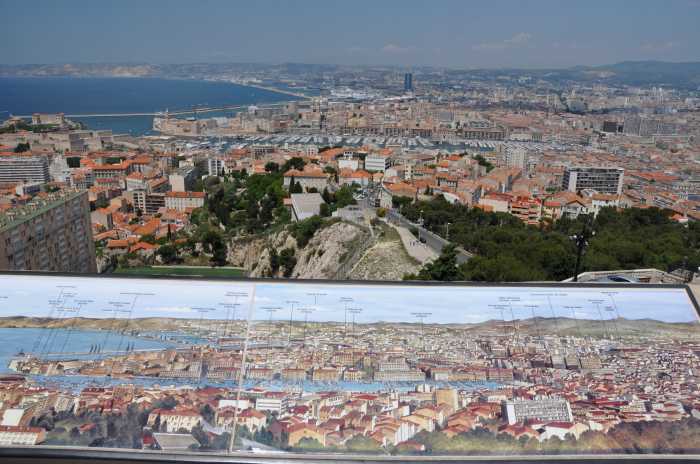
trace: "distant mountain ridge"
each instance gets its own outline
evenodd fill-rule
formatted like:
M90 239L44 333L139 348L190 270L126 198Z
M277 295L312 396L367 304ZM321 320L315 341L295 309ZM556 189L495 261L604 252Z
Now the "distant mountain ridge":
M672 323L646 319L624 319L589 320L564 317L549 318L545 317L532 318L501 321L493 319L477 323L425 323L425 329L436 328L463 331L468 333L489 332L498 333L502 331L514 332L514 326L519 333L532 335L553 334L577 336L633 335L637 336L672 335L683 338L700 337L700 322L684 322ZM51 318L41 317L12 316L0 318L0 328L70 328L88 330L122 330L127 320L123 319L76 317L78 318ZM186 323L198 322L197 318L149 317L131 319L130 328L142 330L179 330ZM418 322L413 321L401 322L385 322L380 321L369 323L357 324L377 331L389 326L419 326ZM309 325L327 324L342 325L342 322L309 322Z
M162 77L199 79L216 77L217 75L236 71L275 70L294 75L300 75L346 69L373 69L378 70L405 69L399 66L364 66L293 63L274 64L236 63L151 64L147 63L104 63L0 65L0 77ZM422 66L417 68L422 70L445 69L452 74L456 73L467 77L488 79L497 76L528 76L552 82L568 81L597 82L618 85L646 86L654 85L693 89L700 87L700 61L684 62L649 61L625 61L617 63L595 66L577 66L566 68L521 69L517 68L489 69L475 69L441 68Z

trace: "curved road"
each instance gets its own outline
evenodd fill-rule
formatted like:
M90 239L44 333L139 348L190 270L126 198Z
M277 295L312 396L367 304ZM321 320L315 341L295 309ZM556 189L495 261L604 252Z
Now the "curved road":
M425 240L425 244L435 253L439 255L444 247L450 242L419 225L410 221L394 210L389 210L386 215L387 219L393 223L408 229L415 228L419 231L420 238ZM461 264L469 260L474 255L459 247L457 247L457 262Z

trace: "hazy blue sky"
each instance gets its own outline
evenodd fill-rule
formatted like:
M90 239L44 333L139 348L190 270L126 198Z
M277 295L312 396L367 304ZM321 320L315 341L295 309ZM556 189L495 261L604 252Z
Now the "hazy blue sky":
M267 307L279 307L274 319L289 320L289 301L297 301L296 308L315 308L308 320L319 321L344 321L344 305L340 297L349 297L353 299L349 306L363 309L356 320L360 322L416 322L413 312L431 312L425 322L444 323L474 323L502 317L500 309L492 305L506 305L505 318L510 321L510 304L516 319L530 318L533 310L538 317L560 316L599 320L598 304L605 319L612 318L615 304L621 317L632 319L648 318L670 322L688 322L699 320L683 289L617 289L612 298L603 290L580 288L466 287L386 286L382 285L354 286L337 284L257 283L253 319L264 320L268 318ZM51 308L50 300L56 299L63 285L73 286L64 290L62 307L73 309L80 305L80 315L88 317L112 317L115 303L120 303L120 309L128 309L134 301L134 293L140 293L134 306L133 317L161 316L166 317L199 318L198 308L212 308L202 317L217 319L226 318L226 308L219 304L234 301L226 292L252 293L252 283L126 279L48 277L36 278L8 275L0 275L0 316L47 316ZM249 297L241 297L237 314L239 319L247 317ZM322 292L316 304L308 292ZM295 320L303 320L302 314L297 310ZM510 303L502 298L515 298Z
M488 1L356 0L348 2L321 0L287 1L123 0L111 2L35 0L31 2L0 0L3 21L0 29L0 64L85 62L140 62L165 63L207 62L297 62L351 64L432 65L456 67L550 67L612 63L625 60L658 59L672 61L700 60L700 0L636 0L542 1L492 0Z

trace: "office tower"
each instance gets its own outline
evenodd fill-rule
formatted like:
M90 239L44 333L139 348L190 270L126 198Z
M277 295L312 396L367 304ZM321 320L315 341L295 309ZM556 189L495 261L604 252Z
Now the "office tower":
M48 159L44 156L29 155L17 154L19 155L0 156L0 185L5 184L13 184L23 182L39 182L44 183L49 182L50 178Z
M413 85L413 77L412 73L405 73L404 78L404 91L408 92L412 92L414 90Z
M87 191L68 190L51 194L44 198L36 198L26 205L10 209L0 214L0 270L34 270L64 272L93 273L97 272L95 248L93 240Z
M565 169L562 182L562 189L574 192L579 192L584 189L593 189L600 193L613 194L621 195L624 173L624 169L620 168L573 167Z

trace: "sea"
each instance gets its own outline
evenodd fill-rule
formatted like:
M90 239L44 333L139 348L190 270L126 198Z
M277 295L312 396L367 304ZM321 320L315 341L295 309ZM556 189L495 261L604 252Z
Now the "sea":
M80 117L76 115L99 114L151 113L162 111L190 111L194 108L260 104L296 100L296 97L267 90L230 83L198 80L129 77L125 78L30 77L2 77L0 81L0 121L11 115L30 115L34 113L66 113L73 120L83 122L91 129L111 129L114 134L129 134L135 136L156 134L152 131L153 116ZM200 117L231 116L233 111L200 113Z
M146 349L157 349L182 346L182 341L175 342L139 337L122 336L113 332L94 330L78 330L58 329L52 337L51 348L47 352L84 353L89 352L94 345L103 345L103 351L115 350L132 343L135 350ZM213 386L233 389L237 387L237 382L233 380L216 381L208 379L197 380L138 377L126 379L82 376L40 376L34 375L29 378L39 384L77 392L88 386L102 386L116 384L131 383L148 387L153 386ZM244 388L258 387L276 391L301 391L305 392L336 391L374 392L385 391L407 391L416 389L416 382L379 382L375 381L355 382L340 381L336 382L288 381L279 379L273 380L245 380ZM45 340L51 329L39 328L0 328L0 374L14 373L8 367L11 360L21 352L27 353L32 351L37 340ZM462 390L495 389L502 385L495 382L441 382L425 381L436 386L451 386ZM100 356L87 354L79 357L82 359ZM77 359L77 355L67 355L66 359Z

